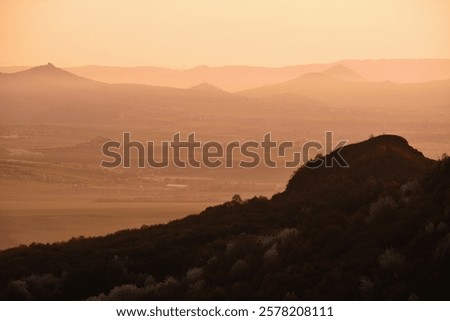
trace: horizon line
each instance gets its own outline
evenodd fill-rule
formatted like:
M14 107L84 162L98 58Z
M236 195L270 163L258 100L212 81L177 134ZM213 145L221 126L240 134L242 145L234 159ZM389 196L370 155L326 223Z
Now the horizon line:
M91 64L74 65L64 66L56 64L50 61L42 64L33 65L29 64L15 65L0 65L0 68L11 68L36 67L51 64L63 69L69 68L92 67L103 67L126 68L155 68L171 70L191 70L201 68L208 68L212 69L219 68L240 67L274 69L280 69L292 67L311 65L326 65L337 64L350 61L359 61L363 62L372 61L381 61L410 60L450 60L450 57L447 58L380 58L354 59L350 58L337 60L329 62L316 62L274 66L252 65L239 64L219 65L213 65L201 64L190 67L183 68L159 66L157 65L113 65Z

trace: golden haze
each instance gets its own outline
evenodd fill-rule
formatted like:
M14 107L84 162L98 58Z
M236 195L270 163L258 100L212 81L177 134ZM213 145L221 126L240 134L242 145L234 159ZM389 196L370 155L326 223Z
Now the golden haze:
M149 65L176 68L187 68L204 64L213 66L226 65L250 65L277 66L319 62L329 62L342 59L419 58L450 58L450 44L447 37L450 26L450 1L405 0L395 1L386 0L374 1L349 0L343 1L285 1L249 0L226 2L200 0L188 1L156 1L138 0L126 2L117 0L78 1L62 0L15 0L0 2L0 66L25 65L39 65L49 61L63 67L94 64L124 66Z

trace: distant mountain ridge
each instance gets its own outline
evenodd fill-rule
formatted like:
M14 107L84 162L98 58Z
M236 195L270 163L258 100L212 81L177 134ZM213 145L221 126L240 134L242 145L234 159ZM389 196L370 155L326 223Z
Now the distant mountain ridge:
M252 115L271 112L270 106L254 100L228 93L209 84L202 84L186 89L175 88L136 84L110 84L92 80L70 73L49 63L45 65L14 73L0 74L0 118L2 123L76 123L99 124L143 124L158 119L167 123L171 122L176 126L182 120L188 118L200 119L206 115L212 115L217 118L223 115L230 116L238 112L242 115Z
M359 74L353 70L341 64L337 64L327 69L322 73L324 74L341 80L348 81L366 81L366 79Z
M5 79L9 82L14 81L23 81L31 83L32 82L46 82L58 85L90 83L94 83L96 81L85 78L56 67L52 63L48 63L48 64L31 68L13 73L5 73L0 76ZM39 83L33 83L36 85Z
M341 65L353 70L369 81L389 81L401 83L422 82L428 81L450 79L450 59L383 59L379 60L344 60L331 63L319 64L309 64L293 66L279 67L228 66L216 67L201 66L189 69L175 69L145 66L139 67L90 66L70 67L64 69L81 76L98 81L110 83L132 83L183 88L188 88L200 83L206 82L229 92L240 91L290 80L312 72L322 72L335 65ZM14 72L31 68L29 67L0 67L0 72Z
M199 84L192 87L188 88L190 90L207 94L229 94L229 93L219 88L208 83L204 82L204 83Z
M417 108L428 108L432 106L446 106L450 104L448 92L450 91L450 79L437 81L418 83L401 83L368 81L363 77L349 68L341 65L336 65L322 72L309 73L288 81L242 91L238 93L243 96L263 99L276 95L293 94L322 102L327 105L344 108L399 108L399 106L405 106Z
M450 79L450 59L384 59L382 60L344 60L331 63L317 64L309 64L293 66L278 67L228 66L216 67L200 66L189 69L181 70L162 68L145 67L127 68L123 69L114 67L82 67L66 68L72 72L93 79L114 83L121 82L129 82L183 88L191 87L199 83L206 82L229 92L234 92L290 80L312 72L322 72L336 65L341 65L353 70L367 80L372 81L390 81L402 83L409 82L422 82L426 81ZM134 72L138 73L135 78Z
M342 65L335 65L322 72L308 73L289 81L232 94L225 91L209 83L201 83L185 89L135 84L109 84L78 76L49 64L14 73L0 74L0 103L3 107L3 120L11 122L19 120L23 122L51 122L84 121L101 123L114 117L121 119L137 116L136 120L142 121L142 115L128 113L124 115L130 105L146 114L153 109L181 109L185 112L192 111L203 112L207 111L230 115L235 113L259 115L263 112L267 114L273 110L273 106L278 106L286 104L295 105L298 113L303 108L326 106L337 108L398 108L403 105L412 108L441 108L450 104L449 98L450 80L410 84L398 84L386 82L374 82L368 81L351 69ZM115 108L116 113L108 113L108 117L100 116L105 110ZM206 109L201 106L209 105Z
M354 71L342 65L335 65L322 72L307 73L301 76L283 83L289 86L290 85L300 84L319 85L332 86L341 82L362 82L366 81L363 77ZM251 90L243 92L251 92ZM278 86L275 83L273 86ZM265 88L270 88L271 86L269 86Z

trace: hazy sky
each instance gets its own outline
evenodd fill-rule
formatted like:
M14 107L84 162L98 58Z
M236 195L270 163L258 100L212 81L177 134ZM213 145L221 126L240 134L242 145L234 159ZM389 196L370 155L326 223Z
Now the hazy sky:
M250 65L279 66L305 63L326 62L349 58L363 59L396 58L450 58L450 0L291 0L238 0L234 1L190 0L0 0L0 65L36 65L51 62L63 67L90 64L127 66L142 65L189 68L198 65Z

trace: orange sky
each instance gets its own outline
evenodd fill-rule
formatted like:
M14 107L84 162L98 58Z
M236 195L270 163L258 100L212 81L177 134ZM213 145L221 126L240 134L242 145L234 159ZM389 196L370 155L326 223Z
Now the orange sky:
M450 58L450 0L444 0L307 0L250 0L228 1L202 0L131 0L0 0L0 66L44 64L50 61L59 66L70 66L92 64L125 66L148 65L181 68L188 68L202 64L214 66L239 64L247 65L278 66L331 61L342 59L419 58Z

